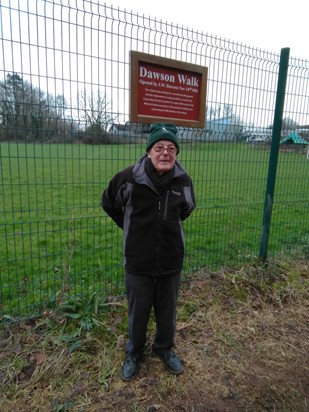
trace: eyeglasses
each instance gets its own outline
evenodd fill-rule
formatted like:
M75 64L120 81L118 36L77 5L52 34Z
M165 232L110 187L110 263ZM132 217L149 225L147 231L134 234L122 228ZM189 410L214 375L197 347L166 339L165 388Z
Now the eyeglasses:
M166 151L171 154L175 154L179 152L178 151L176 147L174 146L155 145L154 144L153 148L155 152L160 153L164 151L164 150L168 150Z

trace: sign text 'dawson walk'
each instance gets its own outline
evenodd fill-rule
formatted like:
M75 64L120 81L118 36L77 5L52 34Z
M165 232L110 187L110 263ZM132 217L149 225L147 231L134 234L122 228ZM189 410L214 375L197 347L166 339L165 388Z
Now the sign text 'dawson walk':
M145 55L149 58L146 59L144 54L137 53L141 57L130 62L132 66L131 75L131 121L152 121L156 119L170 120L178 124L196 127L204 127L206 91L206 79L207 69L202 67L174 61L169 59L161 58L155 56ZM202 118L202 124L199 123Z

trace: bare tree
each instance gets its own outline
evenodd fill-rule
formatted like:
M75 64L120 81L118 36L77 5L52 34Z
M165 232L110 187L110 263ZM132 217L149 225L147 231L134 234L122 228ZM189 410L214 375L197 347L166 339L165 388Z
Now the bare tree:
M8 73L5 79L0 82L0 122L1 132L6 139L17 138L21 138L42 139L42 137L49 137L59 132L59 124L64 122L65 116L66 104L64 96L58 95L56 99L52 95L47 93L32 85L29 81L25 80L17 73Z
M298 123L291 118L287 117L282 119L282 129L285 130L294 130L298 127Z
M208 107L206 115L208 120L217 119L221 117L230 118L235 118L235 115L233 111L233 106L229 104L225 104L221 105L220 104L214 107L212 106Z
M114 121L116 117L112 115L110 102L105 94L104 94L98 89L95 91L91 91L88 95L85 89L78 96L78 103L80 114L80 118L84 121L85 125L85 130L92 131L98 133L102 132L107 131L108 125Z

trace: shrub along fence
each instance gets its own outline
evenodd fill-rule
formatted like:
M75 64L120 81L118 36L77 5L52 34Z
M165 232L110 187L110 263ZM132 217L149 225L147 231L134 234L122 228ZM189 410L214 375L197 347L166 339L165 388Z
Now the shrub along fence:
M144 153L148 124L132 124L128 122L129 100L129 51L134 50L208 67L208 74L205 127L201 130L179 129L181 144L180 160L193 178L197 199L197 209L185 224L187 247L184 275L204 267L212 268L242 264L259 257L266 206L272 209L271 224L266 231L268 256L295 251L309 254L309 161L307 155L309 129L308 104L309 61L289 57L284 99L278 139L279 154L275 163L270 161L280 62L280 53L267 52L144 16L84 0L14 2L3 0L1 4L1 55L4 61L0 68L0 220L0 314L19 318L32 316L78 295L86 298L96 291L104 298L123 293L122 248L121 233L100 208L100 196L113 174L120 169L136 161ZM276 179L272 199L267 203L267 183L270 171Z

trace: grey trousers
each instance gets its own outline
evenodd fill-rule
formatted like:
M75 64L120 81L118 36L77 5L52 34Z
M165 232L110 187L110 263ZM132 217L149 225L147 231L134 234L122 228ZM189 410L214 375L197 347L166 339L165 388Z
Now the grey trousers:
M125 281L128 304L128 319L129 337L127 345L127 352L138 355L143 353L145 347L147 334L147 327L152 307L153 306L156 323L156 332L153 344L153 351L167 350L171 349L174 345L175 332L176 328L176 309L179 289L180 285L181 275L177 275L157 277L134 275L127 273L125 275Z

